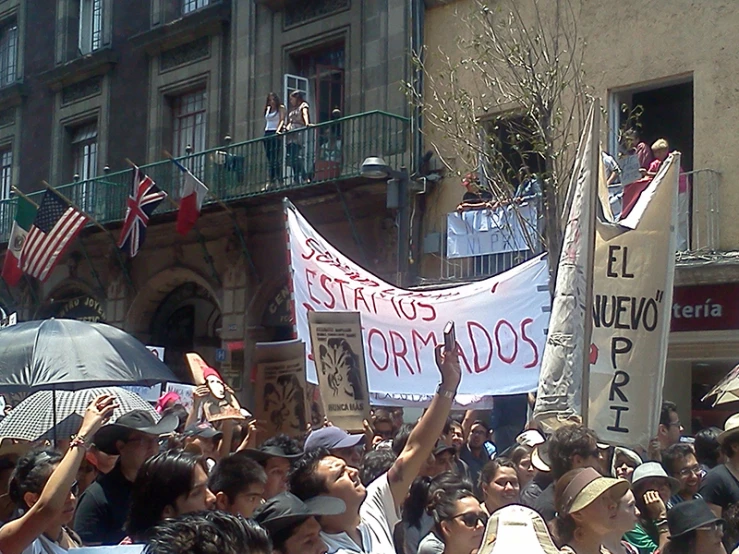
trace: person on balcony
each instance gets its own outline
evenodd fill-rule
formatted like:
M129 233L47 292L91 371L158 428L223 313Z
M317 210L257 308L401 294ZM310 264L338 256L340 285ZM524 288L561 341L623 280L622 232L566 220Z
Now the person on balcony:
M485 208L493 208L493 195L491 191L482 188L476 173L470 172L462 179L461 184L467 189L463 196L462 201L457 207L457 211L482 209Z
M290 111L288 112L286 129L288 132L286 140L287 157L289 166L292 171L292 177L295 184L309 183L310 179L305 167L305 159L304 154L306 141L306 132L295 132L310 126L309 104L305 101L301 92L296 90L290 94Z
M282 149L281 148L281 139L276 135L284 130L286 115L286 109L279 97L276 93L270 92L267 96L265 108L265 121L264 146L268 164L269 180L268 185L279 184L282 179L280 170Z
M677 247L678 251L685 251L688 247L689 225L689 185L687 176L680 166L679 171L678 206ZM670 152L669 142L666 139L660 138L652 144L651 148L655 158L651 163L647 171L647 177L654 178L658 172L662 164Z

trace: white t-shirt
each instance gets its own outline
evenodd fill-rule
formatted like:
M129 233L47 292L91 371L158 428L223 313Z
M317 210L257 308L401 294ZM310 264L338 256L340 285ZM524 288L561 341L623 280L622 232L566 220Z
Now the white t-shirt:
M393 530L399 519L389 484L387 472L369 485L367 489L367 496L359 509L361 522L359 528L363 546L358 545L344 532L336 534L320 533L328 548L328 554L386 554L395 552L393 537Z
M47 539L43 536L40 536L29 545L23 552L23 554L66 554L69 552L55 543Z

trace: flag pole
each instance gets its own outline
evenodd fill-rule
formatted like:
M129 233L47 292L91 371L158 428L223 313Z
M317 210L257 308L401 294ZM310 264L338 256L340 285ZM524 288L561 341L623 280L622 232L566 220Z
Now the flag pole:
M56 195L78 211L86 215L93 224L101 230L113 241L118 260L126 280L136 293L137 289L126 267L124 262L121 258L119 246L117 241L111 231L104 226L88 213L82 210L73 202L54 188L46 181L42 179L42 183L46 189Z
M37 209L39 208L39 204L35 202L28 196L21 192L16 186L12 185L11 184L11 188L14 193L19 196L32 205Z
M583 425L589 426L590 374L590 348L592 340L593 314L593 292L596 236L597 230L597 204L599 200L598 189L600 185L601 158L600 135L600 99L595 97L593 107L593 112L591 148L591 158L588 162L591 167L591 173L595 178L591 180L591 185L595 185L596 190L591 191L589 198L589 216L593 224L592 232L587 235L587 251L590 259L586 271L585 317L584 321L583 346L582 402L581 406Z

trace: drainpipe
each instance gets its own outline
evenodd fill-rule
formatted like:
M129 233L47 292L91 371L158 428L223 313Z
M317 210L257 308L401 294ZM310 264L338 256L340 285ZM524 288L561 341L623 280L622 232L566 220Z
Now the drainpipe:
M413 53L420 54L424 43L424 25L425 7L424 0L409 0L410 52L408 61L410 76L414 92L417 97L423 94L423 70L414 63L412 57ZM407 238L411 243L405 250L408 257L405 265L408 269L408 276L403 280L408 284L412 284L419 272L421 234L421 226L425 209L425 196L411 193L408 201L409 207L410 229ZM422 124L423 126L422 116L420 107L413 105L411 116L411 132L412 144L410 170L411 175L419 171L419 165L423 155Z

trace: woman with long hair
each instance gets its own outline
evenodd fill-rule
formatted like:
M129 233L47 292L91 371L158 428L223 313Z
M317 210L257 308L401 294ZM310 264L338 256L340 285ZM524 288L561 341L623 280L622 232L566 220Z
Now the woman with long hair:
M483 494L484 505L488 513L491 514L498 509L505 506L519 502L520 488L516 465L511 461L504 458L492 460L485 465L481 471L479 479L479 487Z
M286 109L278 95L274 92L270 92L267 96L265 106L265 119L264 146L268 164L269 180L269 184L281 183L281 170L280 172L282 150L281 147L281 140L277 135L284 130L286 122Z
M291 93L289 98L290 108L287 117L286 129L288 133L286 138L288 163L292 171L292 175L293 181L297 183L310 182L309 175L305 167L305 146L307 142L305 131L299 131L310 126L309 104L305 101L301 92L296 90Z
M554 524L554 533L562 551L571 554L602 554L604 542L613 530L618 515L617 511L619 502L629 489L629 484L626 480L602 477L594 468L579 468L565 473L555 484L555 504L558 514Z
M145 542L151 529L164 519L212 508L216 498L208 488L208 477L206 461L202 456L181 450L168 450L147 460L140 469L134 482L126 530L130 537L122 542L127 544Z
M536 470L531 463L531 454L533 450L533 447L523 444L519 444L511 449L506 457L515 465L517 476L518 474L519 488L522 490L534 477L536 473Z
M117 405L115 396L103 395L94 399L87 409L78 433L70 442L68 450L64 455L52 449L35 449L20 458L12 475L9 486L9 496L22 511L22 516L0 527L0 551L4 554L60 554L69 549L81 546L79 538L68 526L73 519L77 501L75 479L90 441L97 431L112 414Z
M664 549L664 554L726 554L726 550L722 542L724 525L724 520L717 518L703 499L681 502L671 509L667 516L670 535L669 540Z
M430 501L430 511L434 519L434 531L444 544L443 554L470 554L477 551L480 547L488 516L483 507L470 489L456 489L451 491L438 490L433 495Z

